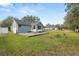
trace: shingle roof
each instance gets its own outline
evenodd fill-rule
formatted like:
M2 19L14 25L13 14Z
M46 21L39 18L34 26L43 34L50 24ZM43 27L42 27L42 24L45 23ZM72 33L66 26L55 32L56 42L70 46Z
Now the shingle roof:
M14 20L18 23L16 24L23 25L31 25L33 23L31 21L25 20Z

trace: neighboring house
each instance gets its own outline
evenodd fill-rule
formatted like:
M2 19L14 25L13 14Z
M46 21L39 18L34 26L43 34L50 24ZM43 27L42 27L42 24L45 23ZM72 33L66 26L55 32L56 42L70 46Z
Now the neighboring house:
M60 28L56 26L50 26L52 27L47 27L44 29L49 30L60 30Z
M59 30L59 27L55 26L54 27L53 25L52 30Z
M11 27L11 31L14 33L20 33L33 32L42 32L44 29L44 27L42 23L38 21L34 21L22 20L13 20L12 26Z

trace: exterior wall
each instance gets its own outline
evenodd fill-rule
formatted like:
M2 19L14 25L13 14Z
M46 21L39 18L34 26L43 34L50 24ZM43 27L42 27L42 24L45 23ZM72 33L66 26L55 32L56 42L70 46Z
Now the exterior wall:
M44 27L40 24L38 25L36 25L38 26L36 27L41 26L41 29L39 29L37 28L37 32L43 32L44 31Z
M18 29L18 25L15 21L14 19L12 26L11 25L11 30L13 33L17 33Z
M32 23L32 26L31 31L34 32L40 32L44 31L44 29L42 25L37 23ZM41 29L38 29L38 26L41 26ZM33 26L35 26L35 29L33 29Z
M58 27L52 27L50 28L45 28L45 30L59 30Z
M11 27L11 31L14 33L23 33L31 31L34 32L40 32L44 31L44 29L42 25L40 24L37 23L39 22L33 23L32 23L30 27L29 25L23 26L25 25L18 26L18 25L14 19L12 26ZM42 26L41 29L38 29L38 25ZM33 29L33 26L35 26L35 29Z
M55 30L58 30L58 28L55 28Z
M27 26L29 25L25 26L21 25L21 27L18 27L18 31L19 33L23 33L31 31L31 26Z
M31 25L31 31L34 32L37 30L33 29L33 25L34 27L35 25L33 22Z
M8 32L8 28L6 27L0 27L0 34L7 34Z
M32 26L31 29L32 32L37 32L37 23L32 23L31 26ZM35 29L33 28L35 25Z

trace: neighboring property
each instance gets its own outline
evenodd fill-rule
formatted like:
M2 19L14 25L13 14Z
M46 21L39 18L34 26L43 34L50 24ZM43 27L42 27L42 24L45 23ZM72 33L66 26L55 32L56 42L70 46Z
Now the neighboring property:
M52 30L59 30L59 27L54 26L53 25Z
M44 27L42 23L38 21L34 21L22 20L16 20L14 19L11 27L11 31L14 33L20 33L33 32L42 32L44 29Z
M8 32L8 27L0 27L0 35L5 34L9 33Z
M51 26L49 27L45 27L46 30L60 30L62 28L55 26Z

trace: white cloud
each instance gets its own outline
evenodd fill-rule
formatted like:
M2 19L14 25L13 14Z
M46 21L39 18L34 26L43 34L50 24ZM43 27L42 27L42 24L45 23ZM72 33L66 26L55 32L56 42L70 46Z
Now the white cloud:
M22 14L27 13L29 12L25 10L18 10L19 13L24 13Z
M3 3L11 3L11 0L0 0L0 4Z
M0 10L0 11L7 12L11 12L11 8L13 8L13 4L9 3L0 3L0 7L1 5Z
M0 6L5 7L12 5L9 3L0 3Z
M28 9L22 8L18 10L17 9L18 13L24 14L28 13L27 14L35 13L37 11L30 9L26 8Z
M12 10L4 8L0 8L0 11L6 12L10 12Z
M20 14L29 14L36 13L36 10L31 9L25 6L20 8L15 8L15 6L14 5L10 3L8 3L2 4L4 3L0 4L0 6L2 6L0 9L1 12L8 12Z

